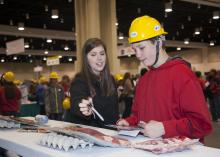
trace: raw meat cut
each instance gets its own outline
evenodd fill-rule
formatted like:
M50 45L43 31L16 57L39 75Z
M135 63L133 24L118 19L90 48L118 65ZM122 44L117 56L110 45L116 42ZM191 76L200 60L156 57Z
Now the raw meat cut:
M178 137L169 138L156 140L149 140L142 142L140 142L132 144L133 147L139 149L141 149L153 152L153 153L158 154L166 153L171 152L183 151L184 150L189 149L190 146L198 142L200 140L196 139L190 139L186 137L182 137L178 136Z
M85 140L89 141L93 143L101 146L118 147L129 147L131 143L126 139L121 138L108 135L102 133L96 130L89 128L81 128L73 126L68 126L70 127L60 128L49 128L49 130L60 133L66 134L71 136L78 137Z

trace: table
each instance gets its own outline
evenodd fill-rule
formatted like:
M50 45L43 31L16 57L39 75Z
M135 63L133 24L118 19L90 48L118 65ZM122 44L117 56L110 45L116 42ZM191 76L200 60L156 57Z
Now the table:
M150 152L135 149L127 148L117 148L101 147L95 146L91 148L85 149L70 150L67 152L54 149L41 146L38 144L40 139L42 135L41 133L26 133L18 132L15 130L0 130L0 147L16 152L24 157L122 157L120 156L129 157L159 157L157 156L164 157L208 157L220 157L220 149L212 148L200 145L193 146L191 150L187 150L182 152L169 153L160 155L156 155ZM49 125L54 126L63 127L69 125L70 123L54 121L49 119ZM95 128L98 130L111 135L115 135L118 133L115 131L98 128ZM132 139L136 141L140 141L146 138L140 135L135 139L131 137L128 139Z
M27 104L21 104L20 111L20 116L23 117L31 116L33 117L40 113L40 106L36 103L38 102L31 102Z

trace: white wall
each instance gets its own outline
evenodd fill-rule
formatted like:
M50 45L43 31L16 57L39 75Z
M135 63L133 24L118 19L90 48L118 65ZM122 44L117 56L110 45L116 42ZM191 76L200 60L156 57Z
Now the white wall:
M202 49L196 49L185 51L179 53L181 57L188 61L192 64L193 70L198 70L203 72L210 71L208 70L213 69L220 70L220 46L215 46L217 47L210 47L208 48L207 57L207 63L204 63L203 56L203 54ZM173 52L172 55L174 54Z

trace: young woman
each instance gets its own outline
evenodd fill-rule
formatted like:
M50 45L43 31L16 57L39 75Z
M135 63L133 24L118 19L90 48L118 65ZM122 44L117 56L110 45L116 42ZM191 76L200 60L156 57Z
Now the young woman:
M72 82L70 90L71 100L71 111L72 115L71 122L100 127L104 127L104 124L114 124L118 119L118 99L117 94L116 85L113 78L110 73L107 55L105 46L101 40L96 38L91 38L86 41L83 47L82 54L82 68L80 73L76 75ZM95 108L103 118L103 119L98 116L92 111L91 107L92 101Z

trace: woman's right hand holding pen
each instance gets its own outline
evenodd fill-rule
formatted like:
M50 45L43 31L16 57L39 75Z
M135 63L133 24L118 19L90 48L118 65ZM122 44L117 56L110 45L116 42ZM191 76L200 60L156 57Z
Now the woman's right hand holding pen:
M92 110L90 106L90 101L87 99L82 99L80 103L79 104L80 111L81 111L83 115L88 116L92 115Z

